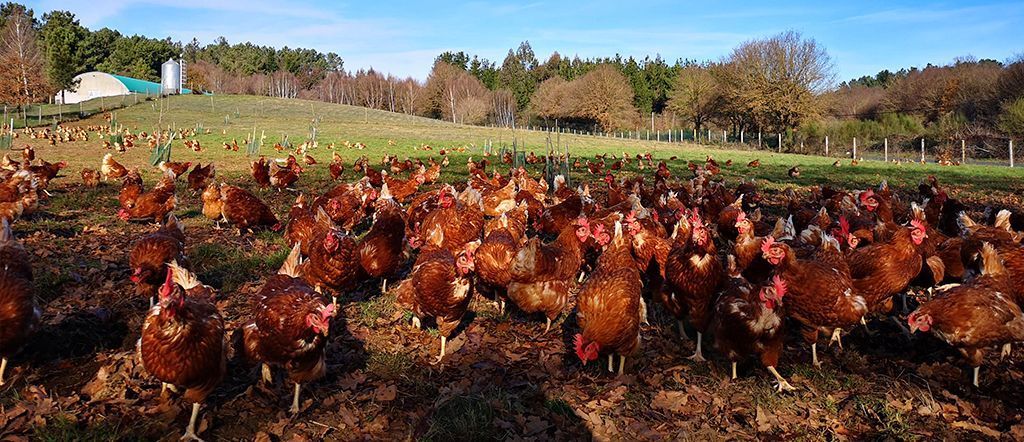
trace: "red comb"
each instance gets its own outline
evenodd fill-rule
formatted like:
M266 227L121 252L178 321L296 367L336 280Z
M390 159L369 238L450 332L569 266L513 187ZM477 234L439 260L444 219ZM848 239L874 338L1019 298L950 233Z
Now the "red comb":
M744 211L743 213L742 210L738 215L736 219L736 222L737 224L742 222L746 220L747 218Z
M923 230L921 231L926 230L925 224L921 221L917 219L913 219L915 220L911 220L910 224L916 229Z
M785 282L780 276L777 275L772 278L772 283L776 291L777 296L782 297L787 290L787 285Z
M767 236L769 237L765 237L762 243L761 249L763 253L767 253L772 247L775 243L776 242L773 236Z

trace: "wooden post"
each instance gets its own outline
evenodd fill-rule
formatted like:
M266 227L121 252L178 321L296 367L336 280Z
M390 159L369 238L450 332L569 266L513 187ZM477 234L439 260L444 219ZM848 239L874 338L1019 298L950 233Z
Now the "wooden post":
M762 135L760 131L758 131L758 148L760 149L762 145Z
M710 127L707 132L708 133L707 138L708 143L710 143L713 141L712 139Z
M856 160L857 158L857 142L856 137L853 138L852 151L852 159Z
M965 140L961 139L961 164L965 164L966 160L965 153Z
M657 130L656 133L656 141L661 141L660 138L660 130Z
M1014 166L1014 155L1013 142L1012 138L1009 142L1009 159L1010 167L1013 168Z
M825 156L828 157L829 155L829 139L827 135L824 137L825 149Z
M888 142L887 138L884 138L884 158L885 162L888 162L889 161L888 156Z
M649 141L650 141L650 133L652 133L648 130L647 132L646 130L646 140Z
M922 136L921 141L921 160L920 160L923 164L925 161L925 140Z
M740 136L740 143L743 144L744 142L744 130L741 129Z
M778 143L777 146L777 150L780 154L781 152L782 144L781 133L778 133L777 135L777 139Z
M725 130L723 130L723 144L727 142L727 131Z

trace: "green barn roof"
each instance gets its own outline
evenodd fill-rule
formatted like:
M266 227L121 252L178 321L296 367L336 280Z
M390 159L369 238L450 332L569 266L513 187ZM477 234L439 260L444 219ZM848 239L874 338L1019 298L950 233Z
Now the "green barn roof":
M112 74L110 75L120 81L131 93L148 94L156 95L161 93L161 85L158 83L134 78ZM183 88L181 93L186 94L191 93L191 89Z

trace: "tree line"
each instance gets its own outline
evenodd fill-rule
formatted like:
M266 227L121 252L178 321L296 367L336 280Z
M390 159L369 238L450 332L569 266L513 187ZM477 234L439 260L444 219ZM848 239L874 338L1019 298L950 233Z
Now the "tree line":
M37 18L31 9L16 3L0 4L0 104L21 105L45 101L59 90L74 89L74 76L94 69L158 82L161 64L168 59L181 57L189 63L186 87L199 91L320 100L435 118L466 124L491 124L509 127L533 125L597 132L679 130L698 136L708 130L725 131L733 138L744 132L783 133L789 146L819 142L827 135L837 144L859 139L928 137L936 141L971 138L987 140L1024 135L1024 58L1006 61L963 58L946 65L883 72L835 84L835 69L827 50L813 39L792 31L746 41L718 60L701 62L681 58L670 63L658 56L640 59L619 56L590 58L564 57L556 51L541 62L527 41L508 51L501 63L459 51L439 53L426 80L399 77L372 69L346 70L341 55L302 48L276 48L248 43L229 43L224 36L209 44L123 35L112 29L88 30L69 11L50 11Z

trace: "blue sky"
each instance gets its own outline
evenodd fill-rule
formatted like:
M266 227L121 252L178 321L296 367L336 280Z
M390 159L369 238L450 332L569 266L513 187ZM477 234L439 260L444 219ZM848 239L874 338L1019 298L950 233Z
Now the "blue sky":
M843 2L813 1L629 1L554 2L548 1L490 2L474 1L437 4L427 1L378 1L374 2L234 0L109 0L68 1L42 0L26 2L37 12L69 8L89 28L111 27L123 33L187 41L195 37L205 44L223 35L232 43L248 41L261 45L303 47L340 53L348 70L370 67L400 75L424 79L435 56L446 50L461 50L500 62L522 40L529 40L541 61L553 51L570 56L661 55L666 59L718 60L741 42L793 29L824 44L834 61L838 80L909 66L950 63L955 57L968 55L1003 60L1024 52L1024 3L1020 1L865 1Z

